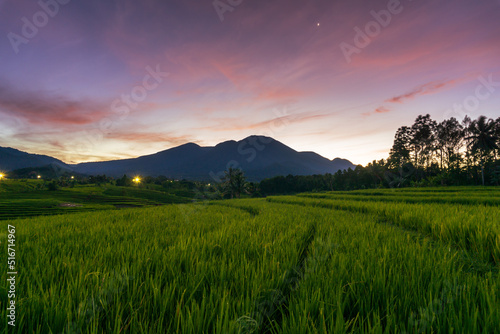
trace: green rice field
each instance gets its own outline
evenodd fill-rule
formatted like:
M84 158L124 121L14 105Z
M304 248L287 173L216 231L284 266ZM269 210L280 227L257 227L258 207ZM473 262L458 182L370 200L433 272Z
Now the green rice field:
M22 194L0 202L0 240L2 244L2 263L0 305L0 331L18 333L500 333L500 189L492 187L414 188L302 194L261 198L150 205L139 208L106 209L107 203L96 199L87 212L55 212L43 217L44 211L64 201L50 198L44 203ZM7 243L9 231L15 226L16 280L16 326L8 328ZM8 212L13 202L39 214L21 218ZM147 205L162 202L145 196L129 198ZM119 188L97 196L119 196ZM77 196L66 202L79 203Z
M102 186L90 185L79 186L72 188L62 188L56 191L48 191L44 189L43 181L35 180L8 180L0 183L0 220L28 217L53 215L124 208L131 207L142 207L155 206L172 203L183 203L192 202L191 198L176 196L175 194L152 190L127 187L120 187L109 185Z

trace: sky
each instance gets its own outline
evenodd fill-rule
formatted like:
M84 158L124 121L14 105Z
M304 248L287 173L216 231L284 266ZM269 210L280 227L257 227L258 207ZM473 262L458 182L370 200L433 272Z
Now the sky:
M154 153L189 142L208 147L227 140L240 140L251 135L268 135L299 151L313 151L330 159L341 157L362 165L388 156L396 130L402 125L411 125L418 115L429 113L437 122L452 117L461 120L466 114L474 118L483 115L493 118L500 116L500 0L351 0L347 1L323 0L141 0L85 0L0 0L0 146L56 157L68 163L128 158Z

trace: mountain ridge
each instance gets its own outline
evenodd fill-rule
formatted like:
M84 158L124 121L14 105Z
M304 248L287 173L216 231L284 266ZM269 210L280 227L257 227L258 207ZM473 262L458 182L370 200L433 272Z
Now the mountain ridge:
M213 180L215 176L221 177L228 167L241 168L250 180L257 181L270 177L281 175L305 175L335 173L336 171L356 167L349 160L338 158L330 160L312 151L299 152L270 137L252 135L239 141L231 140L225 141L213 146L201 146L195 143L188 143L155 153L134 158L95 162L88 162L76 164L67 164L57 159L52 157L33 155L12 148L26 158L17 164L22 167L13 168L39 167L42 162L56 163L68 168L77 173L90 175L103 174L110 176L119 177L125 174L130 175L156 176L161 175L177 179L206 180ZM0 169L8 170L5 166L12 166L16 165L13 161L6 163L4 159L0 159ZM8 155L4 152L5 148L0 148L0 158ZM10 159L16 159L11 154Z
M36 154L24 152L14 148L8 147L4 147L0 146L0 170L4 171L8 171L16 169L26 168L31 167L40 167L48 165L53 164L64 166L68 166L67 164L60 160L46 155Z

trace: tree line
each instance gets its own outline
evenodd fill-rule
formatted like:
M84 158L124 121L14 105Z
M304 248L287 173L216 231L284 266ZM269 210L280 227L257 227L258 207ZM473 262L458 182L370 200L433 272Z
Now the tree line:
M244 196L258 197L267 195L317 191L349 190L375 188L468 185L500 185L500 116L496 120L481 116L474 120L467 116L460 121L453 117L437 122L428 114L418 116L412 126L402 126L397 129L388 158L372 162L365 166L358 165L354 169L340 170L333 174L299 176L301 175L279 176L263 180L258 183L247 182L243 171L239 169L229 168L220 182L216 183L170 179L164 176L153 177L147 176L142 179L140 184L134 184L132 179L126 175L115 180L104 175L84 177L79 175L70 179L69 174L58 177L53 190L60 186L72 186L76 183L83 184L87 183L98 184L114 183L118 186L139 186L146 189L181 192L183 196L204 199L237 198ZM26 172L37 173L26 168Z
M337 172L333 174L305 176L280 176L261 181L258 188L262 194L278 194L311 191L338 190L416 186L469 185L500 185L500 179L500 117L495 120L482 116L474 120L467 116L460 121L453 117L437 122L429 114L418 116L413 125L400 127L396 132L393 145L388 158L373 162L364 167L359 165L352 169Z

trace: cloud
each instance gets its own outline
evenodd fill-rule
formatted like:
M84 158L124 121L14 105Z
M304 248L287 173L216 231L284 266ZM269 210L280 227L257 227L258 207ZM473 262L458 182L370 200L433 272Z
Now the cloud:
M83 125L95 122L97 118L101 118L106 115L107 107L104 103L100 103L86 99L75 99L60 95L39 91L36 92L22 91L10 86L0 85L0 113L22 119L31 124L39 125L41 124L64 125Z
M371 112L367 112L362 114L364 116L369 116L374 114L387 113L391 111L391 110L383 106L381 106L375 109L375 110Z
M136 143L163 143L167 142L173 145L178 145L193 141L193 138L190 136L179 136L167 133L153 132L144 133L142 132L113 132L106 137L109 139L113 139L123 141L128 141Z
M444 88L448 88L457 84L461 80L448 80L450 81L439 82L435 82L437 81L427 83L419 86L415 88L411 91L407 93L390 98L385 102L394 103L402 103L406 100L414 99L415 97L423 95L428 95L436 93Z
M290 138L310 132L318 134L318 142L331 131L351 140L391 129L387 137L392 140L395 123L414 116L409 112L389 119L389 110L427 94L434 94L453 86L452 82L434 80L446 78L462 78L470 72L490 73L496 69L500 45L496 40L500 30L497 2L409 2L404 4L404 12L392 19L391 23L348 65L339 47L340 42L353 42L355 26L363 27L372 18L370 11L386 8L388 2L382 0L349 2L320 0L316 1L289 0L244 2L220 22L211 2L143 0L104 1L91 0L69 4L27 45L23 45L21 57L13 53L7 39L0 46L5 51L3 77L19 85L17 89L4 86L0 77L0 139L10 146L22 144L30 148L52 148L56 154L72 140L82 138L106 116L110 117L110 103L98 101L104 95L110 96L110 101L131 90L144 76L146 66L160 66L172 75L123 122L118 124L93 148L95 156L116 156L117 152L149 153L155 147L190 140L187 135L213 142L221 136L220 131L242 131L253 133L288 121L293 124L285 132ZM0 27L5 31L20 32L22 16L31 17L39 8L36 2L4 2L0 0L0 6L5 3L0 14ZM361 106L335 111L337 118L326 118L318 112L300 117L289 116L280 118L269 111L294 103L298 110L333 110L356 104ZM47 87L59 88L70 94L35 90ZM378 116L357 124L359 114ZM440 100L447 101L452 94L439 94ZM204 134L197 132L199 126L203 126ZM372 131L377 120L382 124ZM137 123L145 126L138 130ZM92 99L78 98L85 95Z
M312 111L293 114L289 114L285 111L282 116L278 116L271 119L253 123L241 118L211 118L212 124L202 127L196 128L196 131L205 130L221 132L230 131L242 131L246 130L259 131L267 130L274 131L296 123L300 124L305 122L319 120L331 117L334 115L332 114L321 114L316 111Z
M385 113L390 111L391 110L385 107L380 107L376 109L375 112L376 113Z

